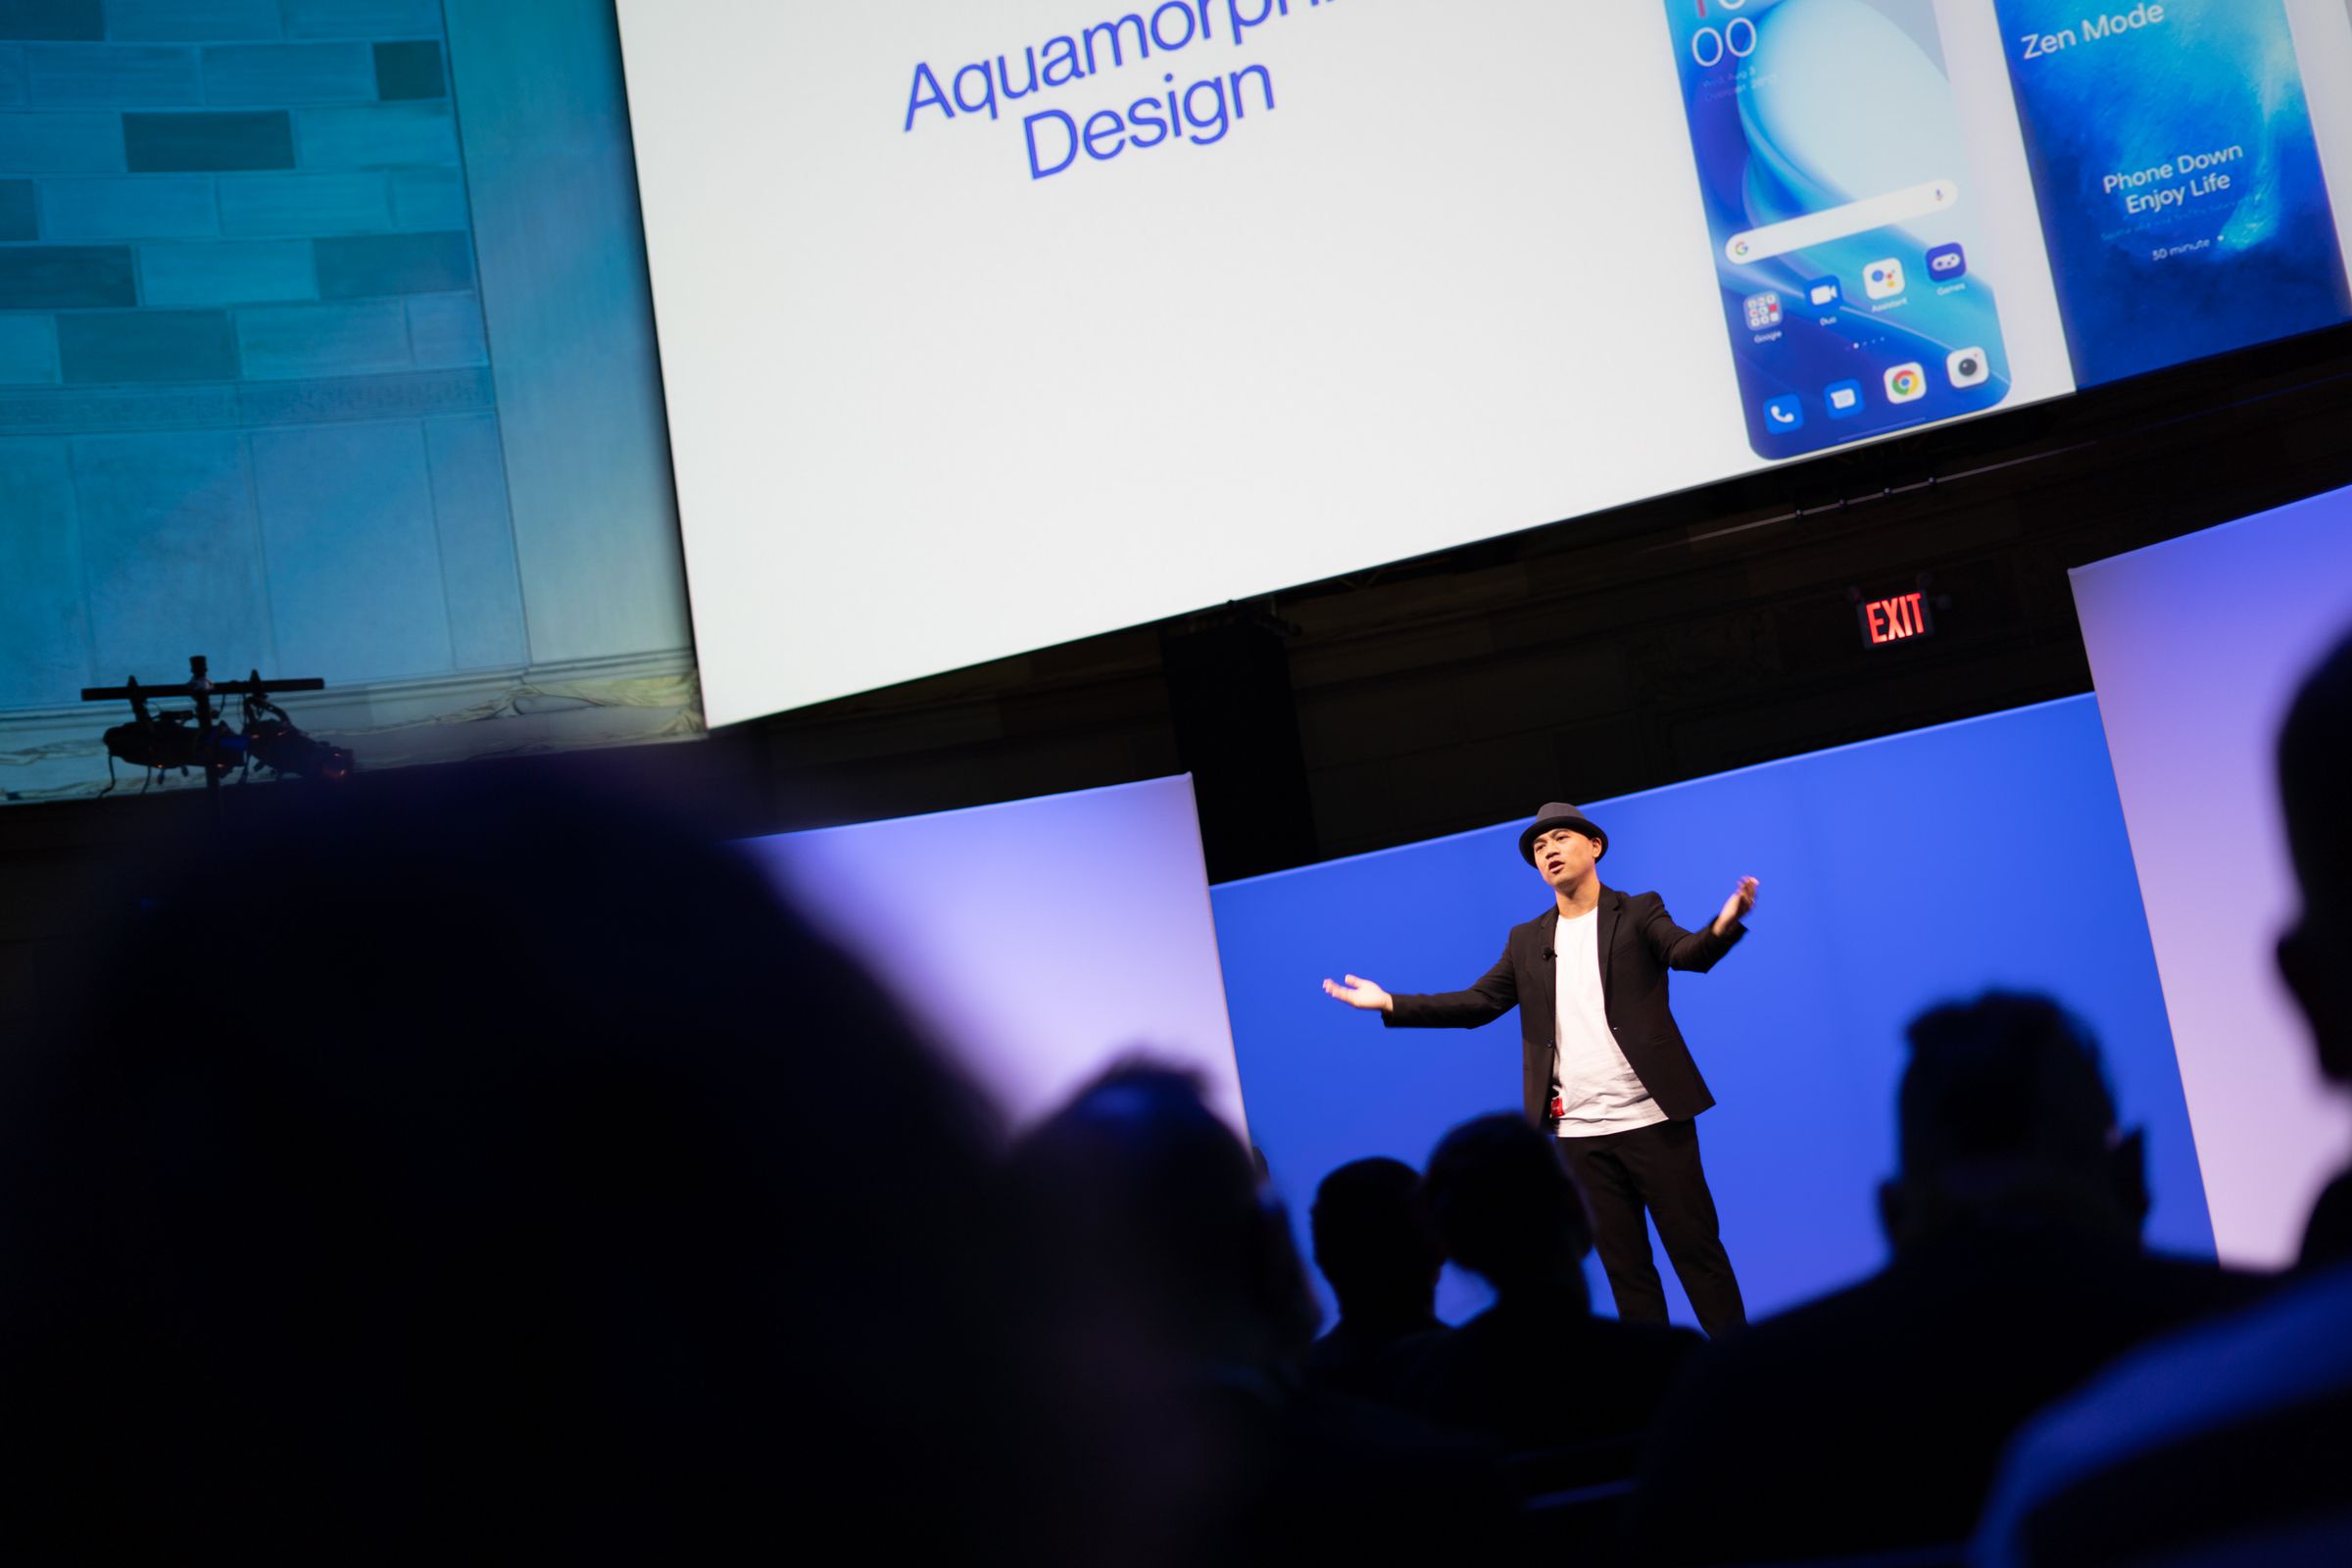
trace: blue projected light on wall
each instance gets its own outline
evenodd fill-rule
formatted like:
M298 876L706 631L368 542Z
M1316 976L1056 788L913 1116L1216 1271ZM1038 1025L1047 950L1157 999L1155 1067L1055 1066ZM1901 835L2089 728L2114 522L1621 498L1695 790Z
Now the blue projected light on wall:
M2352 309L2289 19L2281 0L2181 0L2102 14L2060 0L1997 0L2009 64L2077 378L2084 386L2339 322Z
M10 633L0 667L0 800L97 794L109 775L83 686L183 680L193 653L219 673L322 676L329 690L287 699L303 728L354 746L366 766L670 735L692 729L692 658L611 0L0 0L0 621Z
M2082 697L1589 805L1611 838L1603 880L1626 891L1657 890L1687 927L1710 918L1740 873L1763 881L1750 936L1710 974L1675 976L1673 1005L1721 1104L1700 1119L1705 1158L1751 1312L1770 1313L1868 1273L1883 1260L1874 1188L1893 1168L1893 1105L1904 1022L1929 1004L1996 985L2051 991L2098 1033L2125 1121L2147 1130L2154 1246L2210 1257L2214 1245L2148 934L2094 700ZM1475 1032L1389 1030L1322 995L1318 981L1349 970L1396 991L1467 986L1495 959L1507 926L1542 911L1549 894L1516 854L1517 822L1217 888L1213 898L1235 1042L1252 1131L1300 1219L1321 1176L1349 1158L1386 1153L1419 1164L1449 1125L1518 1103L1518 1032L1509 1017ZM1440 1310L1456 1319L1480 1299L1474 1282L1449 1280ZM1677 1319L1695 1321L1665 1269Z

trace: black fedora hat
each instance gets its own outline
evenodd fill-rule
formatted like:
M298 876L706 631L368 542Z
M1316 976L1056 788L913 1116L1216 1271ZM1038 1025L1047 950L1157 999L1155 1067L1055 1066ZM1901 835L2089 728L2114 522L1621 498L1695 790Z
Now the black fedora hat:
M1584 815L1579 808L1567 803L1553 802L1544 806L1534 820L1520 835L1519 846L1522 856L1532 866L1535 862L1534 842L1544 834L1554 829L1567 828L1598 840L1601 847L1595 858L1605 855L1608 842L1606 833Z

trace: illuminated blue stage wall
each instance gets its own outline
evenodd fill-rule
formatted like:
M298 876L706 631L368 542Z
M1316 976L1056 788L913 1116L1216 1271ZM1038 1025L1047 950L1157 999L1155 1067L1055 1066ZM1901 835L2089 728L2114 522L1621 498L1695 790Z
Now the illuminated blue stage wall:
M341 693L374 691L374 708L347 703L328 729L475 715L528 672L575 678L691 667L680 562L612 0L7 0L0 4L0 756L12 786L73 784L51 767L62 742L95 733L74 703L83 684L184 679L188 654L209 653L216 671L322 675ZM478 726L492 750L521 740Z
M2141 882L2222 1256L2248 1267L2282 1267L2296 1256L2313 1200L2352 1154L2352 1107L2322 1077L2306 1019L2278 975L2275 943L2301 906L2279 805L2274 742L2301 681L2352 623L2352 489L2343 489L2074 569L2074 592Z
M2148 1131L2156 1246L2210 1257L2214 1245L2154 962L2095 702L2085 696L1587 806L1612 839L1603 879L1626 891L1658 890L1686 927L1710 919L1741 872L1763 881L1750 936L1710 974L1674 977L1674 1007L1721 1103L1700 1120L1704 1154L1752 1312L1769 1313L1864 1274L1884 1260L1873 1192L1893 1165L1892 1108L1904 1021L1930 1003L1995 984L2054 992L2097 1030L2126 1121ZM1420 1165L1443 1131L1465 1117L1518 1105L1517 1027L1511 1015L1475 1032L1393 1030L1323 996L1318 981L1349 971L1400 992L1466 987L1497 957L1507 926L1544 910L1549 895L1516 854L1517 823L1215 888L1213 900L1237 1054L1252 1131L1300 1221L1322 1175L1349 1158L1387 1153ZM1440 1309L1456 1319L1481 1301L1476 1282L1448 1276ZM1694 1321L1670 1282L1677 1318ZM1595 1267L1595 1302L1609 1300Z
M1246 1126L1222 986L1195 794L1186 776L915 816L762 837L742 846L814 922L896 992L909 1014L989 1099L1014 1134L1053 1112L1107 1066L1135 1053L1200 1073L1218 1111L1241 1132Z

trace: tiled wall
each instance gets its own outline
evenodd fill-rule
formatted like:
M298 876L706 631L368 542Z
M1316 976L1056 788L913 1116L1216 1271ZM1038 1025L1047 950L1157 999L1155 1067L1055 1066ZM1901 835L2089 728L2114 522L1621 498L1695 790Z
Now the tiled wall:
M187 656L346 684L518 665L530 657L440 0L0 0L0 709L72 704L84 683L183 678Z

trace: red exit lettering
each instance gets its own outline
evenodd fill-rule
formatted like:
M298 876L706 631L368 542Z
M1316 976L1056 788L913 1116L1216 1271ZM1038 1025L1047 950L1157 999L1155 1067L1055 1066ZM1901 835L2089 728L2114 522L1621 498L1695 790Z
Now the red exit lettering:
M1865 628L1872 644L1885 644L1926 634L1929 629L1925 613L1923 593L1915 592L1889 600L1870 602L1863 607Z

